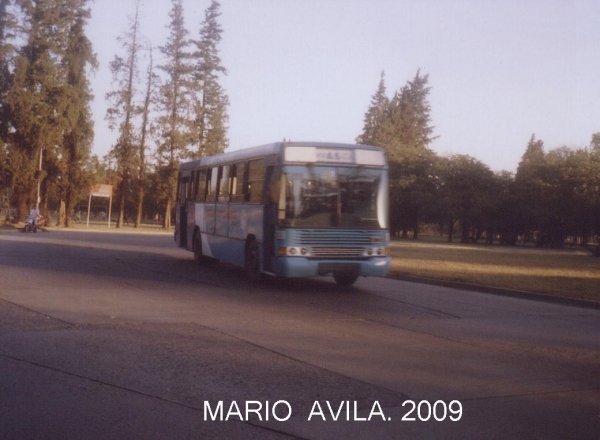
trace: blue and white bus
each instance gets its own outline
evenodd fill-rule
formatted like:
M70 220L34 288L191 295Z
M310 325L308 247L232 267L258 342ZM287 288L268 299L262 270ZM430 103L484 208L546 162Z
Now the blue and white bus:
M333 275L337 283L344 286L353 284L359 276L385 276L391 259L386 255L389 242L388 219L388 170L383 150L374 146L347 144L300 142L279 142L190 161L180 165L177 196L175 240L178 245L194 252L194 259L200 263L216 260L244 267L250 277L257 278L266 273L279 277L304 277Z

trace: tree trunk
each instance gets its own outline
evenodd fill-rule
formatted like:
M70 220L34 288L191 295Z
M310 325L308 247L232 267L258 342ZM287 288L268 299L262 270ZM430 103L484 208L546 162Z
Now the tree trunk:
M170 197L169 197L166 204L164 220L163 225L164 228L167 229L171 228L171 219L172 201Z
M65 226L67 226L67 213L66 204L65 202L62 198L59 202L59 208L58 217L56 225L60 227Z
M135 228L138 228L141 224L142 217L143 203L144 193L143 182L140 181L139 184L140 185L138 189L137 196L136 218L135 219Z
M125 209L125 201L126 183L127 179L123 178L120 189L119 198L119 211L117 219L116 227L119 228L124 225Z

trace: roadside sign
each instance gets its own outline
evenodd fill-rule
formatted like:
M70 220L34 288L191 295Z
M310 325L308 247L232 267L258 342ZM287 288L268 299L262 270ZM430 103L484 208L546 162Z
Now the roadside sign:
M111 213L112 201L112 185L106 184L94 184L90 190L88 205L87 222L86 224L89 228L89 223L91 204L92 197L108 198L109 200L108 212L107 223L108 228L110 228Z

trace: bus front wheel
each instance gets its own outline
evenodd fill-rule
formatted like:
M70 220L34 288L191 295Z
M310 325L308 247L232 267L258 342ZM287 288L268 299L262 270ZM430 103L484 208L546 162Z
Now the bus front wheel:
M344 287L353 285L357 279L358 278L358 274L357 273L349 272L335 272L334 271L333 276L337 284Z

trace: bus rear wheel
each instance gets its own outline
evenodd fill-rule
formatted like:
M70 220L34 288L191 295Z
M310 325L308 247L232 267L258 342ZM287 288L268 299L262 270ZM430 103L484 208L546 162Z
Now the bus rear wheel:
M245 253L245 270L248 278L254 281L261 279L260 267L259 250L258 245L255 240L252 240L247 243Z
M195 233L194 235L193 242L193 248L194 258L195 262L203 266L206 262L206 260L202 253L202 247L200 235L199 233Z
M358 278L359 275L357 273L349 272L335 272L334 271L333 276L336 282L339 286L345 287L353 285Z

